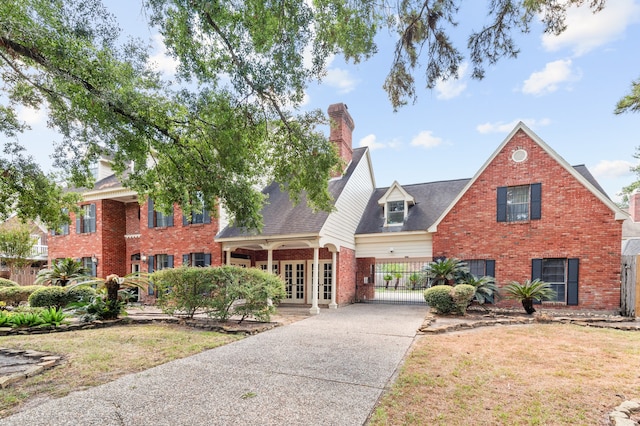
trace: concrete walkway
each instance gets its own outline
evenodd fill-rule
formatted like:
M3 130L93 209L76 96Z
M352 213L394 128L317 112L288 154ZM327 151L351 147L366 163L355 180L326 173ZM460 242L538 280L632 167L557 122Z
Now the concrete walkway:
M0 425L217 425L360 425L364 423L410 347L427 313L426 306L408 306L356 304L333 310L322 309L321 314L281 327L193 356L165 364L143 372L126 376L110 383L82 391L0 420Z

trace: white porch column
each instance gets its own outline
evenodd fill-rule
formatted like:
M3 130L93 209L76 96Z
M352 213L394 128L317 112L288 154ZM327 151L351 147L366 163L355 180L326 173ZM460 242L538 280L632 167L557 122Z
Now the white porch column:
M273 273L273 267L272 269L273 261L273 252L272 248L268 248L267 253L268 251L267 266L267 270L269 273Z
M226 250L226 259L225 264L227 265L231 265L231 250Z
M337 252L333 250L332 255L332 275L331 280L332 278L331 289L331 301L329 305L329 309L337 309L338 306L336 302L337 287Z
M312 287L312 306L310 309L310 314L315 315L320 313L320 310L318 306L318 299L319 277L319 248L315 246L313 254L313 264Z

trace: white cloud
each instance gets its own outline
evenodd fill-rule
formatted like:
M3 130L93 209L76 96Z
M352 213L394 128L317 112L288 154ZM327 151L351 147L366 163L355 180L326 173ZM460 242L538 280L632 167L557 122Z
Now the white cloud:
M572 61L568 59L566 60L559 60L547 63L543 70L532 73L528 79L524 83L522 90L523 93L537 96L554 92L558 89L561 83L576 81L581 77L572 70Z
M171 76L175 75L179 62L178 60L167 55L167 50L164 44L163 37L159 34L155 34L153 37L153 46L156 53L148 58L148 65L154 69L161 72L166 75Z
M377 149L381 149L386 147L385 143L378 142L375 134L370 134L360 139L359 143L359 147L363 147L367 146L372 151Z
M633 174L629 168L636 166L629 161L621 160L600 160L591 170L593 174L596 178L618 178Z
M464 63L459 67L458 74L458 79L450 79L445 81L441 80L438 81L435 86L435 89L437 93L437 99L448 100L456 97L460 95L465 90L467 86L467 82L464 78L468 67L468 63Z
M435 147L441 144L443 140L433 135L431 131L423 131L413 138L411 142L411 146L418 146L427 149Z
M640 21L640 5L633 0L616 0L607 2L603 10L594 14L588 6L589 1L581 7L573 7L569 8L566 19L567 29L559 35L547 34L542 35L542 44L548 51L555 51L565 48L571 49L576 56L581 56L598 47L608 43L621 37L625 31L627 26Z
M46 111L43 109L45 108L37 109L21 106L17 112L17 118L25 123L30 126L36 125L45 122L46 118Z
M358 81L353 78L348 71L343 69L337 68L332 68L327 70L327 74L324 80L329 86L333 87L338 89L338 93L345 94L351 92L355 87L357 85Z
M478 125L476 128L477 131L482 134L493 133L510 133L521 120L524 123L529 127L533 129L548 125L551 123L551 119L545 118L539 120L528 118L530 119L516 119L510 122L505 123L505 122L486 123Z

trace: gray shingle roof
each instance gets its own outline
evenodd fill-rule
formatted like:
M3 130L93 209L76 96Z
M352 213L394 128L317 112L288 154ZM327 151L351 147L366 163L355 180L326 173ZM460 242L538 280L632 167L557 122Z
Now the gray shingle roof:
M589 171L585 165L577 165L572 167L579 173L590 183L599 191L608 198L609 198L608 194L605 191L600 185Z
M315 212L306 204L306 196L302 196L299 203L294 206L286 191L281 190L280 185L274 182L266 187L262 192L268 196L267 203L261 211L264 225L262 231L259 235L267 236L312 233L318 233L328 217L329 213L320 211ZM358 148L353 150L352 161L341 179L334 179L329 182L329 191L334 201L339 197L358 164L363 158L366 148ZM228 238L258 235L256 231L248 231L243 228L228 226L218 234L217 238Z
M415 205L409 207L407 218L402 226L384 226L385 219L382 206L378 206L378 201L386 192L389 188L379 188L374 191L369 201L355 234L364 234L426 230L432 225L471 179L454 180L408 185L402 187L406 192L415 198Z

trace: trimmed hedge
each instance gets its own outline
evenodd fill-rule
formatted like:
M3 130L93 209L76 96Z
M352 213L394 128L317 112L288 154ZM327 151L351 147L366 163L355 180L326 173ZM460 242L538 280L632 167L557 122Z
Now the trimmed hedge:
M474 286L466 284L460 284L455 286L443 285L438 285L427 289L424 293L424 298L427 303L436 313L445 314L453 313L455 314L464 315L469 302L473 299L476 290Z
M274 305L284 298L286 294L283 281L277 276L255 268L243 268L234 266L204 267L185 267L161 270L153 273L150 278L157 289L157 303L164 311L172 314L177 311L185 313L188 317L192 317L197 310L203 310L209 315L223 321L234 315L245 317L252 316L260 321L270 321L270 316L275 310Z
M0 278L0 287L15 287L20 285L18 283L8 279L2 278Z
M455 308L453 299L450 293L451 293L452 287L447 285L436 285L424 291L424 298L427 303L436 313L445 314L452 312Z
M35 291L29 296L28 300L31 307L47 307L62 308L73 302L77 302L83 299L87 300L96 295L96 291L90 287L76 287L70 288L58 286L46 286Z
M29 296L34 292L39 289L44 288L44 286L35 285L31 286L4 287L0 287L0 301L5 301L8 305L17 306L22 302L28 302Z

